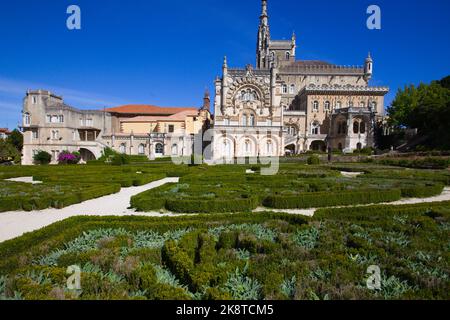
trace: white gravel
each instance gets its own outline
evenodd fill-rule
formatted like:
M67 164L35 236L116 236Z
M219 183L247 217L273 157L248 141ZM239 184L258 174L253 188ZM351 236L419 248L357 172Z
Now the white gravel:
M387 205L391 206L400 205L416 204L425 203L437 202L450 201L450 187L445 187L443 193L437 196L426 198L406 198L396 201L392 202L380 203L375 205ZM308 216L312 217L315 213L318 208L304 209L273 209L269 208L259 207L252 212L276 212L292 214ZM363 204L365 205L343 206L337 206L331 208L359 207L370 206L376 204Z
M34 182L33 177L21 177L17 178L5 179L5 181L19 182L33 184L40 184L43 182L41 181L35 181Z
M149 184L137 187L124 188L118 193L87 201L60 209L49 208L49 209L28 212L22 211L0 212L0 242L15 238L20 236L27 232L31 232L37 230L54 223L74 216L126 216L130 215L143 216L156 216L160 217L164 215L159 212L137 213L133 209L129 209L131 197L145 191L159 187L167 183L177 183L180 178L167 178ZM171 213L170 216L175 216Z

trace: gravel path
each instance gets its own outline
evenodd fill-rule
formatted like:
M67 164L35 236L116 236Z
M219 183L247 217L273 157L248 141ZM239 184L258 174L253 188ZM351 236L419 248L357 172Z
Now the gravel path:
M49 208L44 210L27 212L23 211L0 212L0 242L15 238L20 236L27 232L31 232L73 216L89 215L102 216L125 216L129 215L152 216L165 216L158 212L137 213L132 209L128 209L130 206L130 198L145 191L159 187L167 183L177 183L180 178L168 178L137 187L124 188L118 193L87 201L60 209ZM26 177L13 180L16 181L30 183ZM171 213L170 216L175 216Z
M437 196L426 198L406 198L398 201L392 202L380 203L376 205L391 205L389 206L400 205L415 204L437 202L450 201L450 187L445 187L443 193ZM317 209L318 208L304 209L275 209L260 207L253 211L256 212L279 212L291 214L303 215L312 217ZM355 205L357 207L370 206L375 204L365 204L363 205ZM355 206L337 206L331 208L355 207Z
M0 212L0 242L19 237L25 233L34 231L59 221L75 216L127 216L132 215L158 217L169 216L171 217L183 215L181 214L173 214L169 212L162 214L159 212L146 212L148 213L137 212L133 209L129 209L131 197L142 192L159 187L167 183L175 183L179 182L179 178L167 178L142 186L136 187L124 188L118 193L90 200L61 209L53 209L53 208L37 211L26 212L24 211ZM388 203L383 203L379 205L398 205L450 201L450 187L446 187L441 195L428 198L410 198ZM261 212L268 211L309 216L313 216L317 209L274 209L259 207L253 212ZM15 181L31 183L28 178L19 178L13 180ZM368 205L359 205L360 206L370 206Z

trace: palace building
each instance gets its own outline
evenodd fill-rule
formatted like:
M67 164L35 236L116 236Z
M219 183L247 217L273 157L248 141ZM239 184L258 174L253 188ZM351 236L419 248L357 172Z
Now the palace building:
M243 68L231 68L226 58L224 59L221 78L217 78L215 83L213 156L215 160L242 157L269 156L282 156L286 154L296 154L310 150L318 150L339 149L345 152L351 152L357 149L374 146L374 130L377 123L382 120L384 113L384 97L390 90L386 87L369 86L373 73L373 61L369 53L363 65L358 67L340 66L321 61L299 60L295 34L288 40L275 40L271 39L267 4L267 0L262 0L262 11L257 35L256 66L248 65Z
M244 157L279 156L297 154L311 150L321 151L340 150L348 152L375 145L374 133L378 123L382 123L384 114L384 97L389 91L388 87L369 86L375 65L369 53L362 66L341 66L322 61L296 59L302 54L297 48L295 33L289 40L275 40L271 38L268 13L267 0L262 0L262 10L257 35L256 64L238 68L229 67L229 61L224 57L221 76L215 79L214 122L211 115L209 93L205 94L203 106L199 108L164 108L148 105L129 105L101 110L80 110L67 105L61 97L44 90L28 91L24 100L22 129L24 134L23 164L32 164L34 154L40 150L51 152L55 164L61 151L79 151L84 162L100 157L104 149L108 147L118 152L131 155L145 155L150 159L168 156L189 156L199 151L194 146L197 137L210 128L207 140L211 140L212 160L219 161ZM202 140L202 150L206 145Z
M174 156L190 156L193 152L194 136L202 133L209 125L211 121L209 93L205 94L203 106L199 108L164 108L147 105L129 105L101 110L82 110L74 108L65 104L63 98L48 91L28 91L24 100L22 129L24 136L24 143L22 164L26 165L33 164L33 155L42 149L52 155L52 163L56 163L60 152L67 150L71 152L77 151L81 153L83 162L99 158L107 147L124 154L133 155L144 155L151 159Z

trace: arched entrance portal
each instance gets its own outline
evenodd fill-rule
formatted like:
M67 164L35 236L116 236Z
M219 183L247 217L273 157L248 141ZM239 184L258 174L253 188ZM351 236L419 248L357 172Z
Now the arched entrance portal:
M285 154L288 156L295 155L296 153L296 149L294 144L291 144L285 147Z
M324 141L316 140L311 143L310 150L316 151L320 151L325 152L326 150L326 145Z
M82 147L79 151L80 153L82 162L86 162L85 163L88 161L96 160L94 153L87 149L83 148Z

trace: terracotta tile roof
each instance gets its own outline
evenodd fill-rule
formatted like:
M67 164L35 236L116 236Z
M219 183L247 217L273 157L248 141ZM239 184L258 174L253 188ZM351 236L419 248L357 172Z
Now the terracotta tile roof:
M126 122L124 123L131 122L129 123L138 122L147 122L168 121L174 121L178 122L181 121L185 121L186 117L191 116L198 116L198 112L197 108L192 110L185 110L169 116L141 116L130 118L122 118L121 117L120 122Z
M128 114L155 115L172 115L180 112L187 111L197 111L198 109L194 107L186 108L164 107L160 107L149 105L126 105L122 106L106 109L106 111L111 113Z
M11 133L8 128L0 128L0 133L11 134Z

